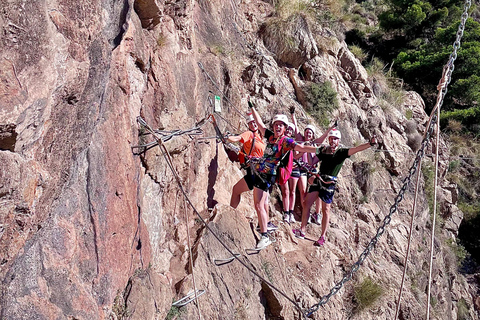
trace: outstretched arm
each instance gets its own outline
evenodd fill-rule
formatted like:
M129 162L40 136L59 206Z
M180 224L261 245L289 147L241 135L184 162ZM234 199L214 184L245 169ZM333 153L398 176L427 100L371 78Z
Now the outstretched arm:
M309 146L301 144L297 144L294 149L296 151L304 153L306 152L315 153L317 148L313 146Z
M249 105L251 109L252 113L253 116L257 124L259 130L263 137L265 134L266 127L256 109L254 105L249 101Z
M350 156L356 153L367 149L376 144L376 136L373 136L370 140L369 142L363 144L356 147L352 148L349 149L348 154Z
M229 142L240 142L241 140L241 136L239 135L231 135L233 136L229 136L225 139Z

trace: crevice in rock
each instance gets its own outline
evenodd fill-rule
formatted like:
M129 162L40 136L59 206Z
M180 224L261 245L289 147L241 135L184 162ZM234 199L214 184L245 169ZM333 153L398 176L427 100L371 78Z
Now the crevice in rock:
M264 302L265 312L269 319L270 318L279 319L283 319L285 318L281 316L281 311L283 310L283 306L280 302L275 295L273 291L266 283L262 281L261 286L262 290L261 288L260 296L264 298L265 300Z
M93 236L94 249L96 258L96 268L97 276L99 273L99 254L98 243L97 226L95 220L95 210L91 196L91 191L92 185L91 181L90 154L90 150L87 150L87 161L86 184L86 192L88 204L90 222L92 226Z
M136 0L134 3L134 10L140 19L142 26L142 28L146 29L151 30L160 23L161 19L161 11L157 4L155 0Z
M15 130L16 129L16 125L12 123L8 124L6 124L0 125L0 150L5 150L14 152L17 138L17 134Z
M209 166L208 169L209 172L208 177L207 198L207 207L210 208L214 208L215 206L218 202L214 199L215 193L214 185L215 185L218 174L218 145L217 143L215 155L211 161Z
M126 25L128 24L127 22L127 18L130 8L129 4L129 0L123 0L123 5L120 12L118 24L119 32L115 38L113 40L113 44L114 48L113 49L117 47L121 42L124 34L127 29Z

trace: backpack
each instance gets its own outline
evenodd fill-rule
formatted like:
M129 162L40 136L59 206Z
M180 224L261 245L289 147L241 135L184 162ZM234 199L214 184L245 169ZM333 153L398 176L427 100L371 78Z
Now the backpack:
M281 185L285 184L287 182L291 175L293 167L293 153L292 151L288 151L281 159L278 165L277 170L278 168L277 173L276 182ZM284 137L283 136L279 143L279 148L280 148L283 142Z

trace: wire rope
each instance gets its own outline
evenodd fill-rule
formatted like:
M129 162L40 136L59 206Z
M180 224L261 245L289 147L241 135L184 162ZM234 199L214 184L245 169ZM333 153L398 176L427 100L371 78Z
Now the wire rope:
M155 135L154 132L146 122L140 117L136 117L139 124L151 132L155 140L157 140L158 144L170 170L171 170L180 189L184 196L187 203L191 206L193 210L197 215L199 219L205 226L205 227L227 251L249 271L269 286L280 294L290 302L303 314L303 310L298 304L298 303L288 296L274 285L259 274L239 258L219 237L210 227L200 214L191 201L183 186L170 158L168 151L160 138Z

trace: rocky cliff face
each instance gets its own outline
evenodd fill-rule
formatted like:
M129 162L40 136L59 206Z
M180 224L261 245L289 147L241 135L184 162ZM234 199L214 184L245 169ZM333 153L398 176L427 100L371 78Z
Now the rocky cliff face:
M414 140L423 132L427 118L421 98L414 92L409 92L400 108L381 108L367 73L342 42L337 41L327 29L313 31L300 15L286 33L293 45L283 46L274 40L277 35L264 28L274 13L271 1L159 0L92 1L47 0L43 1L3 1L0 19L2 49L0 53L0 240L0 319L161 319L170 318L241 319L300 319L299 307L304 310L318 302L353 265L384 219L413 161ZM222 97L222 112L216 117L223 131L242 132L247 96L252 97L265 120L295 104L301 114L302 127L313 121L302 109L302 90L308 82L321 82L330 80L338 93L339 107L331 117L338 118L346 146L362 143L374 134L380 136L379 152L367 151L355 156L343 167L327 244L320 249L292 237L289 226L280 222L278 191L271 198L271 219L280 225L274 245L256 255L246 255L244 249L256 245L250 218L255 218L251 195L244 196L238 210L228 207L231 188L242 175L237 166L229 162L221 146L212 138L215 134L207 116L213 111L212 93ZM355 275L321 310L311 316L315 319L393 319L403 267L414 194L411 186L377 245ZM441 229L437 229L432 285L432 313L436 319L456 319L460 300L466 301L467 314L475 319L476 284L455 272L455 260L444 243L447 238L454 239L463 214L456 207L455 187L441 180ZM425 312L431 218L423 187L415 220L411 253L399 319L422 319ZM359 312L352 297L355 285L369 276L384 289L373 308ZM196 129L201 135L178 132L164 144L168 152L167 158L158 146L145 150L131 147L154 140L135 121L141 115L152 127L163 131ZM178 311L170 305L195 288L205 290L205 294ZM238 261L215 266L215 260L230 256L222 244L242 255ZM448 168L448 147L441 141L441 178ZM307 226L311 239L321 233L318 225ZM278 292L254 275L253 271L273 284ZM171 162L178 178L168 166ZM208 231L199 216L208 223Z

